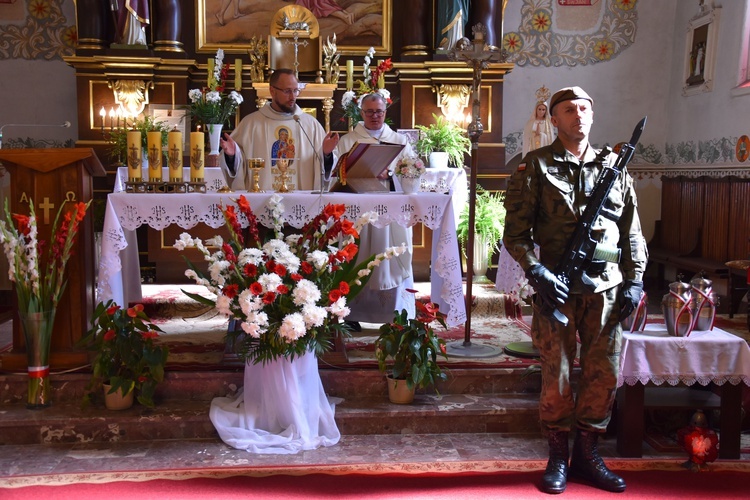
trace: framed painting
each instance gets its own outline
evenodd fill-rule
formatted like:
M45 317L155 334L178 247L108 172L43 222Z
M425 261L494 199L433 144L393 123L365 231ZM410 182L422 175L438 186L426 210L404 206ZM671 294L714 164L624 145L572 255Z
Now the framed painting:
M271 33L271 26L278 11L290 5L300 5L310 10L317 20L322 43L336 35L337 49L343 55L364 55L369 47L373 47L378 55L386 56L391 54L391 28L392 0L295 0L210 0L196 0L197 33L197 52L214 52L219 48L230 53L242 53L249 49L252 37L266 39Z
M719 20L721 7L707 7L701 2L699 13L691 19L687 28L686 41L683 95L687 96L712 90L719 31Z
M183 151L189 151L190 147L189 143L190 139L191 124L190 116L187 109L176 108L170 105L153 104L149 104L149 114L153 117L154 121L160 122L164 122L171 131L175 129L183 134Z

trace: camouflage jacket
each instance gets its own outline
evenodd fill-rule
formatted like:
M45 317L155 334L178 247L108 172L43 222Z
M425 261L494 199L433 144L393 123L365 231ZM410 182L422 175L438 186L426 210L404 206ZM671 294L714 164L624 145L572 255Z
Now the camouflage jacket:
M505 201L506 215L503 243L510 254L525 271L538 261L554 272L575 229L578 218L582 215L604 162L614 162L617 156L608 149L597 151L589 145L581 162L566 150L558 138L552 144L529 153L509 180ZM648 257L646 243L642 234L637 209L637 201L632 179L626 170L617 180L610 192L607 204L620 216L617 222L600 215L592 226L592 236L597 242L621 248L620 263L609 263L600 275L590 275L596 284L597 293L615 286L624 280L642 280ZM583 292L582 284L573 282L572 293ZM539 260L534 254L534 242L540 247Z

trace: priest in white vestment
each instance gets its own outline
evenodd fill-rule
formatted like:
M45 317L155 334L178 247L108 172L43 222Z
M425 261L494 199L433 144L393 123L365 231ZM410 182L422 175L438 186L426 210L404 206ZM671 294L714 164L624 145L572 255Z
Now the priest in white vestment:
M360 248L357 261L361 261L372 255L383 252L388 247L406 244L409 250L401 255L385 261L375 268L367 285L350 304L351 313L346 319L357 322L386 323L393 320L394 312L406 309L412 319L415 315L414 293L405 291L413 288L412 255L412 230L394 223L382 228L377 228L371 225L366 226L360 233ZM389 166L389 177L381 181L387 186L392 180L396 191L401 191L400 182L392 174L399 158L403 156L416 156L406 136L395 131L385 124L385 113L387 104L382 94L375 93L365 96L360 103L362 119L352 131L342 137L338 144L337 157L349 151L355 143L379 143L402 144L406 146L395 160Z
M298 81L292 70L278 69L270 76L269 87L272 100L259 110L244 117L231 135L224 133L219 144L224 154L220 155L220 164L228 185L235 191L251 190L252 179L246 162L250 158L265 158L265 167L260 173L259 184L261 189L268 191L273 190L275 163L280 158L293 159L290 163L290 190L312 190L321 188L321 177L327 177L335 161L333 154L339 139L338 133L326 133L321 124L312 116L302 111L295 101L300 91ZM321 173L325 170L328 174Z

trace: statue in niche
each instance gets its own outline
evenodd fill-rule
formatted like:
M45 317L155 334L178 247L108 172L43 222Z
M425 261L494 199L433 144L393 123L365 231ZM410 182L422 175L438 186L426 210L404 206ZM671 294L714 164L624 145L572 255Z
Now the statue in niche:
M469 0L438 0L437 5L437 20L438 36L437 45L440 50L449 50L453 48L460 39L464 37L464 27L468 19L469 11Z
M150 23L149 3L148 0L111 0L110 4L112 11L116 14L117 24L117 43L128 45L148 45L144 26Z

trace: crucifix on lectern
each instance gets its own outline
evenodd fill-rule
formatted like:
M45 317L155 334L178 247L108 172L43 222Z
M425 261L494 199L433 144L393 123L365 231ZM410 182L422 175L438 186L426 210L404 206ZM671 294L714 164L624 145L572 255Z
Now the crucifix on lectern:
M500 354L500 348L471 342L471 317L473 272L475 228L475 211L477 179L479 139L483 132L480 114L480 95L482 70L486 68L493 62L503 62L507 60L508 53L486 43L486 27L479 22L472 29L475 40L471 41L467 38L461 38L447 54L452 61L463 61L473 69L472 94L472 119L467 128L468 136L472 143L471 154L471 164L469 186L469 208L467 248L466 304L467 318L465 325L465 337L463 342L459 341L448 343L447 348L450 355L460 357L492 357Z

